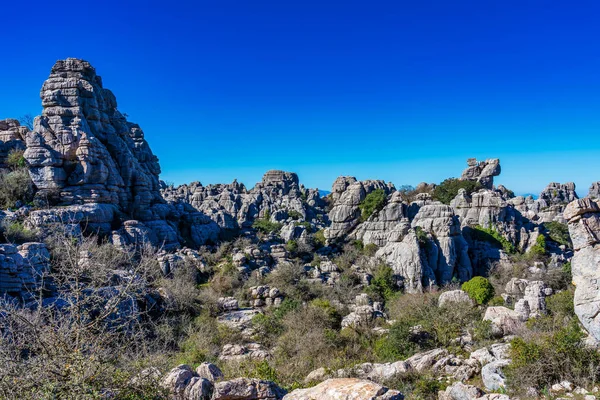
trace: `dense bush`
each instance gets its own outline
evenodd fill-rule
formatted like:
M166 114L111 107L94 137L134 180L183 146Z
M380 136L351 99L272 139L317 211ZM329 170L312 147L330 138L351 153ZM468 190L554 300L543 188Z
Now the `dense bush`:
M326 244L326 240L323 229L321 229L314 233L313 238L314 242L317 247L324 247Z
M546 239L544 235L540 233L536 239L536 245L532 246L528 253L529 256L533 258L537 258L544 257L546 254Z
M17 169L16 171L0 173L0 207L5 208L12 208L16 206L19 201L24 204L32 202L34 193L33 185L28 172L26 169Z
M372 279L369 286L364 290L376 300L383 301L390 299L398 290L395 284L393 269L384 264L380 264L375 268Z
M539 334L528 337L518 337L511 341L510 357L512 361L505 371L508 381L508 387L516 393L524 392L529 386L540 390L549 388L552 384L567 380L578 386L589 387L597 382L600 377L600 353L593 349L587 348L583 342L585 335L574 320L572 322L550 333Z
M365 198L359 205L361 212L361 218L366 221L370 216L379 211L384 207L386 202L387 196L383 189L377 189L368 194Z
M569 233L567 225L556 221L542 223L542 226L546 229L549 239L559 244L559 245L563 245L569 248L572 248L572 242Z
M282 228L282 224L274 222L272 222L267 218L266 217L261 219L256 219L253 223L252 227L260 232L268 234L269 233L277 233Z
M8 154L6 158L5 163L13 170L22 169L26 167L26 161L24 157L24 150L11 150Z
M478 182L466 180L462 180L454 178L450 178L443 181L443 182L436 186L433 192L433 198L445 204L450 204L450 201L454 199L457 195L460 189L465 189L468 195L482 188L481 184Z
M491 227L486 228L479 226L475 226L470 230L471 238L474 240L487 242L498 248L502 249L509 254L513 254L517 252L517 250L514 245L510 242L497 231Z
M494 297L495 290L493 286L488 279L478 276L462 284L461 289L466 292L469 296L479 304L485 304Z

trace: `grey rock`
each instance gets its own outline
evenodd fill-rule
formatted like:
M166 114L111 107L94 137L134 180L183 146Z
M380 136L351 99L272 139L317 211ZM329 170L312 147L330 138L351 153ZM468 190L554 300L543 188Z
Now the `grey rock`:
M600 340L600 270L598 266L600 262L600 215L600 207L598 203L589 198L584 198L568 203L563 215L568 222L569 233L573 242L575 252L571 262L572 268L573 282L575 286L574 304L575 312L585 328L596 340Z
M488 390L498 390L503 387L505 387L505 376L503 372L502 373L502 368L507 366L510 364L510 360L498 360L483 366L481 374L484 385Z
M467 160L468 168L464 170L461 176L462 180L478 181L484 187L488 189L493 189L493 177L500 175L501 169L499 159L490 159L478 162L474 157Z
M354 378L338 378L336 379L329 379L311 388L305 389L297 389L285 396L283 400L402 400L404 397L400 392L392 390L371 381Z
M275 383L268 381L256 379L237 378L227 381L217 382L214 386L214 390L212 400L278 400L282 399L286 392L282 388L278 387Z

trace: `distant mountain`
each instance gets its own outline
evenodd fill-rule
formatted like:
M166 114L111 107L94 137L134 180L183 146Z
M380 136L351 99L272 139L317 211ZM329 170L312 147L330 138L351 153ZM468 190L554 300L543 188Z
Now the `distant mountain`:
M322 197L326 196L332 192L324 190L319 190L319 193L321 197Z

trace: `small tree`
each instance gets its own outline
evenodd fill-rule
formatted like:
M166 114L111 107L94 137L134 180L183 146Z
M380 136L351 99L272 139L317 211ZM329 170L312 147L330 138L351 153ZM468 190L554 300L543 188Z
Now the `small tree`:
M479 304L485 304L494 297L494 289L493 285L489 281L489 280L481 276L473 277L470 281L463 283L461 289L464 291L474 300Z
M21 126L24 126L30 130L30 131L34 129L33 128L34 118L32 114L26 114L21 117L18 120Z
M385 205L387 197L386 192L382 189L377 189L367 195L363 201L359 205L361 212L361 218L366 221L371 215L381 210Z

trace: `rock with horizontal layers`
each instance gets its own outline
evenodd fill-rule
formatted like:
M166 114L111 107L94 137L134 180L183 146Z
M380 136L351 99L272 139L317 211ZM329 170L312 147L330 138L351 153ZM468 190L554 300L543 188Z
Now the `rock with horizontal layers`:
M340 378L336 379L329 379L311 388L305 389L298 389L286 395L283 399L286 400L400 400L405 397L398 391L392 390L371 381L354 378Z
M387 184L381 180L367 180L365 181L356 181L347 186L334 203L332 208L328 215L331 224L325 231L326 238L331 239L341 238L351 232L360 222L361 212L359 206L369 193L379 189L383 190L387 196L396 189L391 184ZM336 187L340 183L336 180L332 189L337 190Z
M237 378L230 380L217 382L214 386L212 400L281 400L287 392L272 382L258 379Z
M488 159L484 161L477 161L474 157L467 160L468 167L463 171L460 180L469 180L479 182L484 188L491 189L493 188L493 177L500 175L501 171L500 163L500 159Z
M596 182L593 182L590 187L587 198L588 197L589 197L593 199L600 199L600 181Z
M462 234L459 220L456 216L452 207L439 203L422 206L412 221L412 227L420 229L431 236L428 240L426 255L428 264L435 276L437 284L442 285L449 283L455 276L461 282L467 281L474 275L468 252L468 245Z
M575 312L584 327L596 340L600 340L600 207L599 203L589 198L584 198L568 203L563 215L568 222L569 233L573 243L574 255L571 261L573 282L575 286L574 303Z
M20 125L19 121L12 119L7 119L5 120L0 120L0 170L12 168L13 166L7 164L7 156L13 151L25 151L25 138L30 129Z

